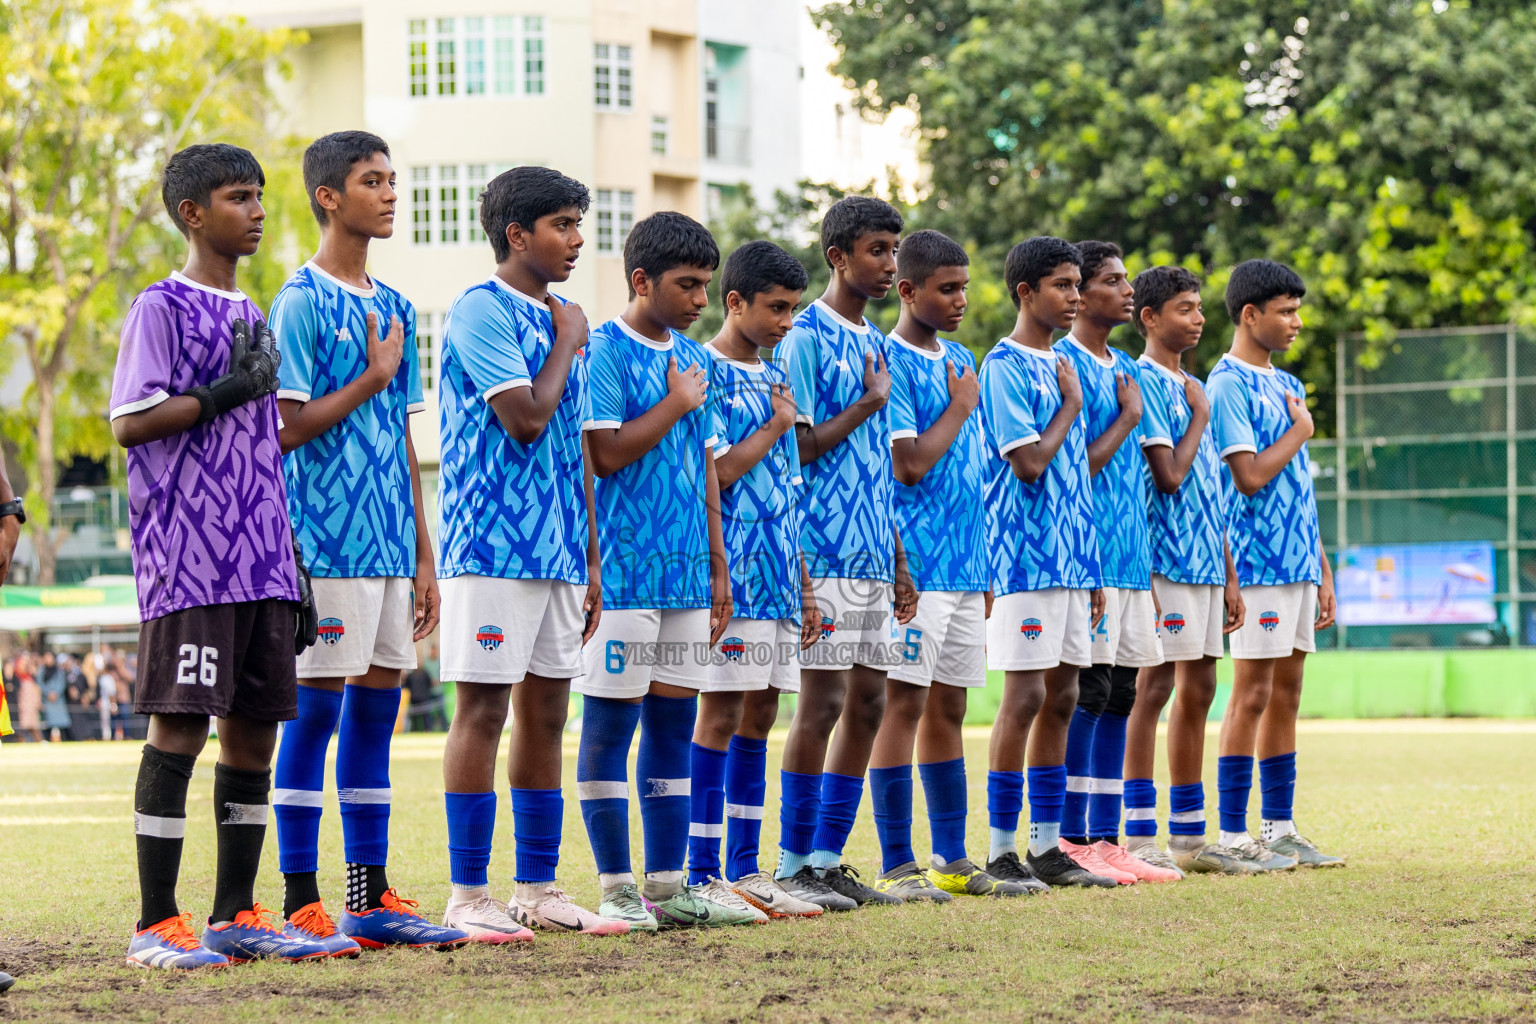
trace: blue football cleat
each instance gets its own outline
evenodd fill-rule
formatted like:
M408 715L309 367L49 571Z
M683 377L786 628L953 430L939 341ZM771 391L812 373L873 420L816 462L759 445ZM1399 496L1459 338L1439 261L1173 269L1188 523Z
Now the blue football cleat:
M168 918L150 927L136 930L127 953L127 961L130 965L143 968L191 969L207 967L224 967L230 964L229 958L202 946L190 927L191 913L184 913L176 917Z
M337 925L339 930L365 948L378 949L394 946L447 950L457 948L469 942L468 934L460 930L431 923L419 913L417 901L401 898L392 887L383 894L380 907L362 913L344 912Z
M359 944L338 930L330 917L325 911L320 901L306 905L297 911L285 922L282 931L287 935L305 939L322 945L331 957L354 957L362 953Z
M289 934L275 927L267 918L277 916L256 903L251 910L238 912L232 922L216 927L211 924L203 931L202 943L205 948L224 955L232 962L241 963L260 958L274 958L295 962L326 958L332 955L324 946L303 934Z

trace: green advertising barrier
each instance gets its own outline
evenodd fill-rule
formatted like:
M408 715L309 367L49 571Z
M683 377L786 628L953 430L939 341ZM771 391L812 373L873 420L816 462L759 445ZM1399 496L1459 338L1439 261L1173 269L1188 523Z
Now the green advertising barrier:
M1308 657L1301 707L1302 718L1357 719L1407 717L1483 717L1506 718L1536 717L1536 650L1325 651ZM987 687L970 694L966 724L985 725L993 720L1003 692L1002 672L989 672ZM1210 718L1219 721L1231 690L1232 660L1218 662L1218 687Z

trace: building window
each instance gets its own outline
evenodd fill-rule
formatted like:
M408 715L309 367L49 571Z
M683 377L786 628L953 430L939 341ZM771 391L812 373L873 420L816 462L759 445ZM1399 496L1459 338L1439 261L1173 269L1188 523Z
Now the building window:
M592 208L596 215L597 226L596 235L597 252L607 254L620 253L634 224L635 201L634 191L605 189L598 189Z
M488 182L489 178L486 164L472 164L465 167L466 184L464 208L466 223L466 240L472 242L484 242L489 240L480 224L479 211L480 198Z
M438 168L439 179L438 186L439 208L439 241L446 244L456 243L460 241L460 211L459 168L454 165L443 165Z
M594 104L601 109L631 109L633 104L633 75L632 52L631 46L599 43L594 45Z
M420 97L545 95L545 25L543 17L481 17L414 19L408 20L408 62L409 96Z
M666 116L654 115L651 120L651 150L653 154L664 156L669 153L669 120Z
M463 75L465 95L484 95L486 90L486 76L484 18L476 17L463 19Z
M457 89L456 38L456 18L438 18L436 22L436 44L435 48L436 94L440 96L448 96L456 94Z
M409 94L413 97L428 95L428 61L427 24L424 19L413 19L408 22L408 58Z
M431 242L432 234L431 169L427 167L414 167L412 171L411 204L412 226L412 242L417 245L425 245Z
M437 346L435 336L436 326L440 319L431 313L417 311L416 350L423 391L431 391L436 389L438 382L436 355Z
M544 91L544 19L540 16L531 16L523 18L524 38L524 89L527 95L542 95Z

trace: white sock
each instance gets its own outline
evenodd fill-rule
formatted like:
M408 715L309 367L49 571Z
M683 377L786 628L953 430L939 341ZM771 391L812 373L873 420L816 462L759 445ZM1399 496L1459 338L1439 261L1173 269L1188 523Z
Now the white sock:
M1053 849L1058 849L1060 844L1060 822L1031 822L1029 845L1029 853L1038 857Z
M1233 848L1252 841L1252 837L1246 830L1241 832L1229 832L1222 829L1219 833L1219 845L1225 848Z
M1274 841L1286 836L1296 834L1296 829L1293 820L1288 819L1282 820L1261 819L1261 840L1266 843Z
M1156 847L1156 836L1127 836L1125 844L1126 849L1133 853L1144 849Z
M990 841L988 859L988 864L1008 853L1017 853L1016 832L994 827L990 829Z
M608 895L625 885L635 885L635 875L631 872L619 872L617 873L600 873L599 878L600 885L604 895Z
M536 907L546 899L546 890L551 887L554 883L529 883L517 882L515 886L514 898L519 905L530 908Z
M472 903L488 894L488 886L472 886L453 884L449 905L460 906Z
M645 897L653 902L659 902L681 893L684 887L684 872L680 870L672 871L646 872L644 890Z
M1168 846L1170 851L1187 852L1197 850L1205 845L1205 837L1189 835L1170 835Z

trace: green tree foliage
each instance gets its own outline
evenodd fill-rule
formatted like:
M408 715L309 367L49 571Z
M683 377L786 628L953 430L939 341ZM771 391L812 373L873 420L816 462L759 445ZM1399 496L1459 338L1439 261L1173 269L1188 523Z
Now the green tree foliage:
M873 117L900 103L916 108L933 191L923 204L924 219L966 241L994 265L1010 243L1035 232L1120 241L1133 272L1154 263L1179 262L1206 275L1207 339L1199 365L1208 367L1230 335L1220 298L1231 265L1260 255L1291 262L1308 280L1307 327L1293 363L1314 390L1320 427L1331 425L1332 350L1339 333L1359 330L1386 346L1396 328L1536 319L1536 186L1528 145L1529 125L1536 123L1536 7L1504 0L1348 0L1342 4L1278 0L1149 0L1120 4L1073 0L861 0L824 7L817 16L841 51L838 68L859 91L861 107Z
M0 0L0 344L8 366L20 361L31 380L21 407L3 411L0 427L16 447L28 485L26 502L42 583L52 583L60 535L48 521L58 465L78 456L102 458L112 444L104 416L119 324L135 291L170 270L182 245L160 207L158 172L171 152L197 141L226 141L250 146L270 169L292 159L287 141L267 142L262 129L268 97L263 71L302 35L259 31L241 23L212 19L172 0Z

